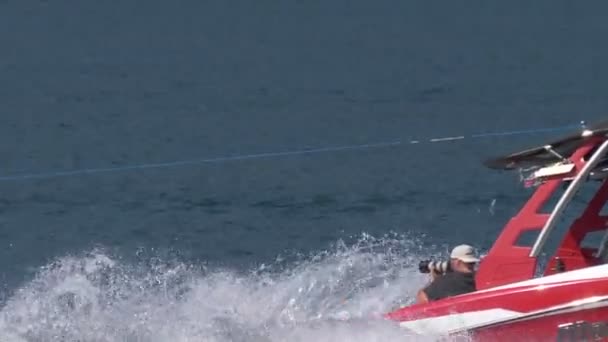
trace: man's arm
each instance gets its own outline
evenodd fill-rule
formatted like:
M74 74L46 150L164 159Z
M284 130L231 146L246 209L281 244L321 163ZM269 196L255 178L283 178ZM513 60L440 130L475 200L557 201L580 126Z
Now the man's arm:
M435 300L443 297L443 295L445 284L444 277L442 274L431 272L433 279L430 284L418 292L416 299L418 303L427 303L433 300Z
M429 297L424 291L433 285L433 283L441 274L437 273L434 269L432 270L431 271L431 283L419 291L418 290L418 294L416 294L416 302L420 304L424 304L429 302Z
M428 297L424 291L424 289L420 289L422 290L419 290L416 297L417 299L417 303L422 304L428 303L429 302Z

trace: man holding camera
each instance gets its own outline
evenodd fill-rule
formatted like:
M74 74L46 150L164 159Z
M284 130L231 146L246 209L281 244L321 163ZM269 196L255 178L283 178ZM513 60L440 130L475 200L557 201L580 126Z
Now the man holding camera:
M417 299L418 303L426 303L448 297L472 292L476 290L475 279L475 265L479 260L476 256L473 247L466 245L459 245L454 248L451 253L449 262L443 270L437 268L435 263L429 263L427 266L432 276L432 282L427 286L419 291L417 295Z

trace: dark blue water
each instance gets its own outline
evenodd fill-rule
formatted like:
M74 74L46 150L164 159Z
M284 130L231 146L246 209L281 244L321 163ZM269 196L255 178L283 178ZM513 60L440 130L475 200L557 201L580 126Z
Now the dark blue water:
M332 1L105 1L4 1L0 2L0 175L17 175L273 152L567 125L606 118L608 84L606 3L600 2L546 1L524 2ZM175 340L246 341L387 339L403 333L362 323L335 326L322 319L330 313L347 312L360 318L408 302L425 279L414 270L416 260L465 241L485 250L525 198L516 174L502 174L482 168L481 160L553 138L560 134L534 134L398 146L34 179L0 181L0 270L3 305L0 332L7 340ZM269 307L263 314L243 311ZM341 297L355 298L345 307Z

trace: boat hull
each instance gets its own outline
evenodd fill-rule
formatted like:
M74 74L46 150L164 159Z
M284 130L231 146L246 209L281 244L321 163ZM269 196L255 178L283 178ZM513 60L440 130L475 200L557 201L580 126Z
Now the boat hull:
M596 336L596 340L608 340L608 265L601 265L488 289L424 304L417 304L388 313L387 318L397 321L402 327L424 334L440 334L453 335L467 333L475 340L484 341L511 341L515 340L546 341L580 341L580 336Z
M608 341L608 307L595 308L583 309L571 312L565 312L548 316L542 316L523 321L516 321L484 328L479 328L471 332L471 336L473 341L547 341L573 342L578 341Z

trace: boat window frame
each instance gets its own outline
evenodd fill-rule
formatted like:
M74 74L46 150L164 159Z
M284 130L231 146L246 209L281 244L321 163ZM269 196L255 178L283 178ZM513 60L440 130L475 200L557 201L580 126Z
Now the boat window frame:
M602 158L608 151L608 140L605 140L584 165L581 170L570 183L568 187L559 200L539 234L535 242L530 251L529 256L534 258L538 257L544 246L550 234L555 227L559 219L581 186L587 179L589 175Z

